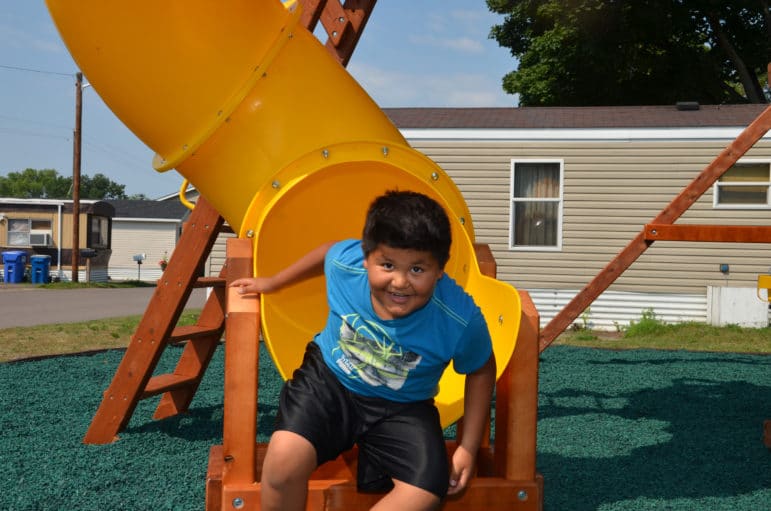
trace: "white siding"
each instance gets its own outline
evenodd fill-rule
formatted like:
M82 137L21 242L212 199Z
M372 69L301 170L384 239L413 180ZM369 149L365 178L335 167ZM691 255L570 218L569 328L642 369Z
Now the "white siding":
M606 291L591 304L587 311L574 321L574 324L592 329L613 331L629 325L630 321L639 321L645 311L652 310L656 318L667 323L676 323L690 321L705 323L707 319L707 294L640 293ZM549 323L579 291L577 290L536 289L528 291L540 315L540 323L542 327Z
M413 146L437 162L457 184L470 208L477 242L489 244L496 258L499 278L519 288L540 294L548 290L571 297L587 284L723 150L733 140L520 140L428 139L418 138L410 141ZM758 273L767 273L771 267L771 244L751 244L675 242L655 242L607 291L619 293L641 293L655 301L654 310L665 317L706 318L706 286L754 287ZM508 249L509 185L511 162L520 159L548 159L564 161L564 211L562 250L520 251ZM676 223L728 225L771 225L771 208L745 210L715 209L710 188ZM592 315L599 325L639 318L640 306L628 314L619 311L625 307L623 301L609 301L607 313L597 302L592 307ZM771 158L771 141L764 139L748 151L744 158ZM681 314L673 304L681 297L700 297ZM550 305L536 301L543 318L553 316ZM726 275L719 271L720 264L729 264L730 270Z
M226 259L226 240L229 238L235 237L235 235L231 233L220 233L216 241L211 250L206 262L205 275L208 276L218 276Z
M159 263L165 252L170 259L175 247L180 221L168 221L114 218L112 228L112 253L109 265L109 277L113 280L134 280L139 277L144 281L153 281L159 279L162 273ZM146 253L146 259L139 269L137 264L133 259L134 254Z

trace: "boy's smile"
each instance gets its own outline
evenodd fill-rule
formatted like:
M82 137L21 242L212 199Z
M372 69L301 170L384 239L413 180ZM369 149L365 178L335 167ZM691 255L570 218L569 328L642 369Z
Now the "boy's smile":
M363 265L367 269L373 307L379 318L387 320L403 317L421 308L431 299L436 284L443 274L443 270L436 259L429 251L395 248L381 244L365 258Z

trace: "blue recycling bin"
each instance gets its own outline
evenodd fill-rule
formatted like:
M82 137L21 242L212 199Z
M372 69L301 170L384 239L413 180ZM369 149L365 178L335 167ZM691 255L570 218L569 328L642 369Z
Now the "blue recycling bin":
M7 283L20 283L23 281L27 258L26 252L22 251L6 251L2 253L4 269L4 281Z
M34 255L30 257L31 265L31 283L49 283L49 276L51 259L51 255Z

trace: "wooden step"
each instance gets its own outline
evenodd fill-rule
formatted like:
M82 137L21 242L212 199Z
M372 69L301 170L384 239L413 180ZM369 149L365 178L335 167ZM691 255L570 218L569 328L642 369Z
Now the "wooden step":
M194 375L190 376L171 374L163 374L153 377L149 380L140 398L145 399L156 395L175 390L198 383L198 378Z
M167 343L173 343L205 337L221 333L222 327L221 325L216 326L190 325L180 326L175 327L168 339Z

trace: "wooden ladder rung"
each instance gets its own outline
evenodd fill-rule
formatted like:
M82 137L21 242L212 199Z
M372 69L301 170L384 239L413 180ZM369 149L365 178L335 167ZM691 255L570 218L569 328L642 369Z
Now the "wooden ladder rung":
M220 334L222 329L221 326L187 325L185 326L179 326L175 327L168 339L168 343L176 343L186 340L190 340Z
M187 376L183 375L178 375L169 373L152 377L148 382L140 398L145 399L156 395L175 390L198 383L198 377L194 375Z
M217 288L224 288L226 283L226 279L222 277L198 277L193 283L192 287L197 288L204 288L208 287Z

